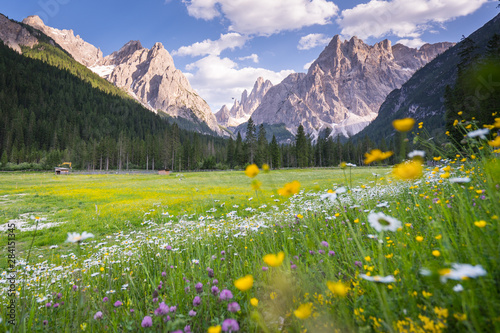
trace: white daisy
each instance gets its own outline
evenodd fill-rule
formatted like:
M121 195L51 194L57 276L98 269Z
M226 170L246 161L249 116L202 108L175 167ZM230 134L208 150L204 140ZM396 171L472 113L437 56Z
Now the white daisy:
M453 287L453 290L456 292L460 292L464 290L463 286L461 284L457 284L457 285Z
M411 152L408 155L409 158L412 159L415 157L417 157L424 158L425 156L425 151L415 150Z
M388 216L381 212L377 213L370 213L368 216L368 221L373 228L377 231L379 232L384 231L392 231L394 232L398 230L402 225L400 221L392 217Z
M88 238L94 237L95 236L91 233L88 233L84 231L81 235L78 233L68 233L68 238L66 241L66 242L79 243L84 240Z
M458 178L460 177L457 177L453 178L449 178L449 181L452 183L467 183L471 181L472 180L468 177Z
M369 276L364 274L360 274L359 276L364 279L368 281L383 283L390 283L395 282L395 279L393 275L385 276L386 277L380 276Z
M330 193L322 194L320 197L321 200L328 199L331 201L335 201L337 197L337 193L333 192Z
M445 269L440 271L440 278L441 282L446 283L447 279L458 280L462 280L465 278L474 278L487 275L487 273L481 265L473 266L469 264L465 264L453 263L451 269Z
M487 128L483 128L485 129L480 129L467 133L467 136L472 138L474 137L478 137L478 136L482 139L487 139L486 136L488 133L489 135L489 129Z

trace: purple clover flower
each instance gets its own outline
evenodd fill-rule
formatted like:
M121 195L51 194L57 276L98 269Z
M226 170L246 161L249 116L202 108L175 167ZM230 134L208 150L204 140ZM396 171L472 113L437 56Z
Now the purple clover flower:
M267 266L263 266L262 269L262 271L268 271L268 267Z
M195 296L195 298L193 300L193 306L196 307L200 305L201 303L201 298L199 296Z
M208 277L213 278L214 276L214 270L210 268L207 268Z
M120 301L116 301L114 304L115 307L120 307L123 303Z
M148 327L152 327L152 318L149 316L145 316L142 321L141 326L144 328Z
M317 251L319 252L317 253L321 254L325 254L325 251L321 249Z
M233 302L228 304L228 311L234 313L240 311L240 307L238 303L237 302Z
M100 311L99 311L94 315L94 319L97 320L98 320L102 319L103 315L104 314Z
M232 332L239 331L239 327L238 322L234 319L226 319L222 324L222 331L227 332Z
M195 290L196 288L197 293L202 293L203 291L203 284L200 282L195 285Z
M217 296L219 293L219 288L216 286L212 286L211 291L211 293L215 296Z
M48 323L48 321L46 320L45 321L44 319L43 324L45 327Z
M188 315L192 317L196 316L197 313L193 310L190 310L188 314Z
M329 247L329 246L328 242L324 241L323 242L322 240L321 245L327 248Z
M355 266L357 266L361 268L362 266L362 262L360 261L356 261L354 262Z
M220 297L219 295L220 300L229 300L233 298L233 295L231 291L227 289L225 289L220 292Z
M218 280L216 279L214 279L212 283L214 284L212 285L217 285L218 284Z
M333 251L329 251L328 255L331 256L335 256L335 252Z
M105 303L106 302L109 300L108 297L104 297L102 301Z

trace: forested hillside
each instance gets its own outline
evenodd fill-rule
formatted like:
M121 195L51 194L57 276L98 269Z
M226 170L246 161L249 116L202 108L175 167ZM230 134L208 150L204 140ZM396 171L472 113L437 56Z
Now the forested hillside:
M45 44L36 45L32 51L26 50L28 55L33 56L39 55L42 60L31 59L18 54L0 42L0 146L2 167L6 169L8 161L14 164L25 163L36 163L35 168L45 167L51 168L64 160L71 160L76 168L108 168L145 167L167 168L197 165L211 155L218 161L225 157L224 140L217 138L190 133L170 124L159 115L154 114L129 98L125 98L117 91L106 91L104 85L95 87L103 82L110 86L107 82L93 74L85 68L79 69L78 64L58 48ZM183 159L179 160L183 143L190 147L183 149ZM87 76L87 80L81 80L82 76ZM49 64L58 65L62 70ZM219 157L216 152L221 152Z

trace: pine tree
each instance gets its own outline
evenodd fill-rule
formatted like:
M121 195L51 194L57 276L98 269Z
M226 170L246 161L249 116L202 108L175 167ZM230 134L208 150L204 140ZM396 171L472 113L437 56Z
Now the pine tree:
M226 162L229 167L229 168L233 168L235 164L234 157L235 150L234 152L235 146L234 141L231 136L228 141L227 149Z
M297 164L297 167L301 168L306 167L307 167L308 158L307 143L307 139L305 133L304 128L301 123L297 130L296 138L295 143L295 148Z
M266 131L263 124L262 123L259 127L257 145L256 163L260 166L265 163L268 163L268 158L267 154L268 150L268 142L266 136Z
M275 136L274 133L270 144L271 162L271 167L275 169L279 169L281 165L280 150Z
M245 141L247 149L247 161L251 164L255 163L255 158L257 150L257 145L256 128L254 123L251 117L250 117L248 121L247 126Z

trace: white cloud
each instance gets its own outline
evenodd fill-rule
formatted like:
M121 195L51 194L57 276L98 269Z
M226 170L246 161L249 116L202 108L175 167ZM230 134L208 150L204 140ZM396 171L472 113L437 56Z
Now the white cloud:
M316 34L311 34L301 37L301 38L297 47L300 50L308 50L314 48L318 46L323 46L327 44L328 44L331 39L323 34L314 33Z
M257 78L261 76L265 79L269 79L273 84L277 84L282 81L285 77L294 72L293 70L284 70L276 72L262 68L249 67L239 68L237 64L228 58L223 58L213 55L209 55L185 67L190 73L186 73L191 85L207 102L210 106L213 112L217 112L223 104L230 103L232 98L239 98L244 89L251 90Z
M243 36L238 33L230 33L226 34L222 34L218 40L213 40L207 39L201 42L197 42L189 46L182 46L177 50L172 52L173 55L177 55L184 56L188 55L193 56L216 55L220 55L221 52L226 49L231 49L240 48L247 42L247 37Z
M455 18L473 13L490 0L392 0L388 1L376 0L371 0L369 3L357 5L356 7L342 11L341 15L337 22L342 28L342 33L346 38L355 35L362 39L370 37L380 38L389 35L394 35L403 38L419 38L425 30L431 30L436 25L440 25Z
M210 20L216 17L223 16L230 21L231 25L229 29L243 34L270 35L286 30L293 30L312 25L317 24L323 25L331 23L330 20L338 13L338 8L333 2L325 0L183 0L187 7L189 15L201 19Z
M258 63L259 62L259 58L257 54L251 54L251 55L244 57L239 57L238 60L242 61L247 60L251 60L255 63Z
M303 66L303 69L307 71L314 62L315 60L312 61L307 63Z
M416 38L412 39L401 39L396 42L399 43L411 48L419 48L426 43L427 42L425 42L419 38Z

